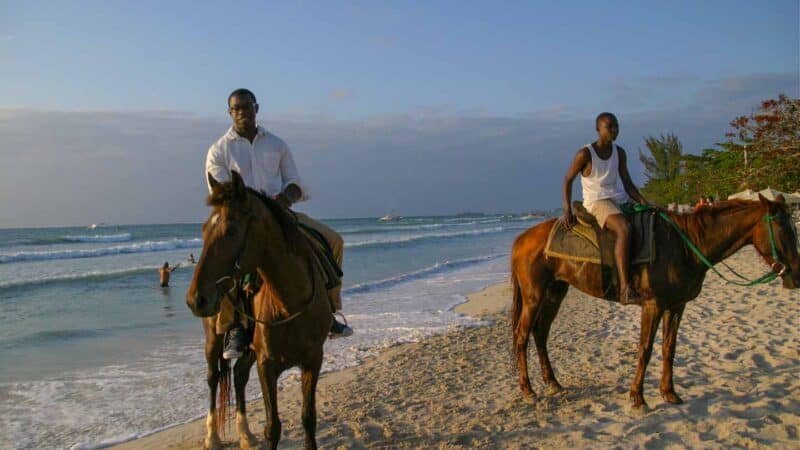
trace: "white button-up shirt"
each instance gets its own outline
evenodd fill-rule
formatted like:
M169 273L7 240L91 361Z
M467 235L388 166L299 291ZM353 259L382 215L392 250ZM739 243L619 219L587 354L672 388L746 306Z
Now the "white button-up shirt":
M252 143L247 139L239 135L232 127L216 142L209 148L205 165L206 173L210 173L219 182L231 180L230 172L236 170L242 177L245 185L262 192L271 197L280 193L290 184L295 184L300 188L302 195L299 200L307 200L307 191L301 182L290 150L283 140L265 130L262 126L258 126L256 135ZM211 188L209 183L209 193Z

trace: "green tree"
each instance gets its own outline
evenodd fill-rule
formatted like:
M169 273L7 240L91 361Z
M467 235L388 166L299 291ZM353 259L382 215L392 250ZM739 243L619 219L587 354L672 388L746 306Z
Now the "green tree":
M679 200L684 203L696 201L700 196L712 196L718 199L723 199L732 193L736 192L740 183L741 175L738 168L742 165L739 154L723 149L708 148L703 150L700 155L685 155L683 159L685 170L681 177L680 183L684 189Z
M640 147L639 152L640 160L644 166L645 170L645 174L649 180L660 180L667 181L674 180L680 173L683 146L675 134L667 134L656 138L652 136L645 138L645 144L649 151L651 156L644 155Z
M651 201L662 204L671 202L683 197L683 189L680 179L682 171L683 153L682 144L675 134L666 134L658 138L651 136L645 138L645 144L651 156L645 155L640 147L639 156L645 170L645 174L648 178L642 190L642 194Z

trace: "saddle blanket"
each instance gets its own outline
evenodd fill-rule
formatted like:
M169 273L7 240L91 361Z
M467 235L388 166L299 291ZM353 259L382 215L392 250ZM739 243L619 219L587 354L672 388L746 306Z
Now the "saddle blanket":
M300 223L297 223L301 232L308 240L312 249L316 266L321 268L326 280L326 289L331 289L340 285L343 273L341 269L335 260L330 246L327 240L317 231Z
M608 258L608 250L613 254L613 248L607 248L613 240L613 232L605 229L599 232L610 235L611 239L599 237L597 233L598 227L595 221L594 226L578 221L572 229L566 231L562 224L564 218L558 218L550 233L545 249L545 256L597 264L613 264L613 258ZM647 213L636 213L631 216L626 215L631 224L631 250L633 264L643 264L653 262L655 258L655 246L653 229L654 225L654 215ZM601 256L601 247L603 247L605 256Z

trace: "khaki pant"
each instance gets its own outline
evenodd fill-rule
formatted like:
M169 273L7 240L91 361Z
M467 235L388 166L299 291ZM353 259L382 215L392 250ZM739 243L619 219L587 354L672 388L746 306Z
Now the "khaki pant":
M591 203L586 210L596 218L601 229L604 228L608 217L617 214L622 214L622 212L618 206L613 200L607 199L602 199Z
M328 242L331 248L335 261L342 268L344 243L342 238L336 231L300 212L296 212L298 221L311 228L319 232ZM216 325L216 330L217 334L224 334L234 324L235 316L235 310L233 304L226 296L221 300L220 311L217 316ZM341 284L328 291L328 296L331 302L331 307L334 312L342 308L341 293ZM248 327L246 318L240 317L238 319L244 327Z

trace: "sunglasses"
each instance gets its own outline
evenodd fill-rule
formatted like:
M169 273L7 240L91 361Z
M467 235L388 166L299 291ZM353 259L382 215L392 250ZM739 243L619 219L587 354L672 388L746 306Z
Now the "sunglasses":
M258 103L243 103L245 104L240 104L234 105L229 107L229 111L232 112L248 112L253 111L258 107Z

